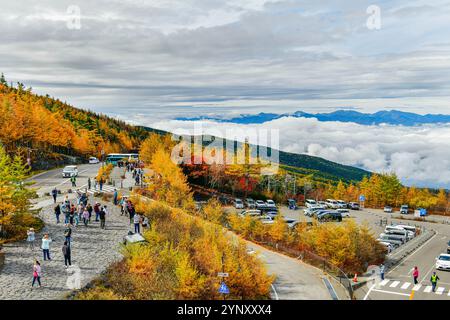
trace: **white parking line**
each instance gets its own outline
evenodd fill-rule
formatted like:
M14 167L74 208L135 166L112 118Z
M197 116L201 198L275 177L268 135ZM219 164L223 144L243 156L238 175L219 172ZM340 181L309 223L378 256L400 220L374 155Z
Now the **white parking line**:
M445 288L444 287L440 287L436 290L436 294L441 295L444 293Z
M412 290L414 291L418 291L422 286L421 284L418 284L414 286Z
M397 287L400 283L400 281L394 281L389 287L393 288Z
M274 286L273 285L272 283L271 286L275 295L275 300L279 300L279 298L276 290Z
M380 282L380 286L383 286L387 284L390 280L386 279Z
M412 283L406 282L401 286L401 289L407 289L411 284Z
M427 286L424 290L425 293L430 293L432 290L432 286Z

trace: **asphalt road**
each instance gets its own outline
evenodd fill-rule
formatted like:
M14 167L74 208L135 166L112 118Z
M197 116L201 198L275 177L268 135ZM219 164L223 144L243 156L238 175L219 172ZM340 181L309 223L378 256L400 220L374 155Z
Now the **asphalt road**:
M65 191L72 188L70 178L62 178L62 168L59 168L48 171L42 173L28 179L27 182L34 182L32 186L33 188L37 189L37 192L40 196L45 193L50 192L55 186L58 190ZM78 166L79 174L76 183L78 188L82 187L82 186L87 184L88 177L91 177L91 179L96 176L101 164L83 164Z

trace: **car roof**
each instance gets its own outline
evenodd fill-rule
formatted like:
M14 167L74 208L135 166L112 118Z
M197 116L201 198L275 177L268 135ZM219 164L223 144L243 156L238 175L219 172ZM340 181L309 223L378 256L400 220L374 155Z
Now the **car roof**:
M443 253L438 256L441 256L450 257L450 254Z

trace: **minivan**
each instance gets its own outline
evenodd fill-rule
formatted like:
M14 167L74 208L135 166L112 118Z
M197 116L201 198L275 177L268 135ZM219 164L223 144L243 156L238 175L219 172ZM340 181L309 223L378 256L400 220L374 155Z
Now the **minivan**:
M310 208L317 205L317 202L315 200L311 199L307 199L305 202L305 206L308 208Z
M331 208L335 209L339 208L339 205L337 201L333 199L327 199L326 202L329 208Z

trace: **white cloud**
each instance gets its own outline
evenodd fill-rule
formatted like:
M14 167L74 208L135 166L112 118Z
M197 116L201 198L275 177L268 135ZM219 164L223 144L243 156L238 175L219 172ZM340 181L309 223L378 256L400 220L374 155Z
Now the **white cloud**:
M314 119L286 117L258 125L242 125L227 123L220 123L208 121L202 122L204 129L213 128L225 134L226 130L240 128L244 130L249 128L260 129L280 129L280 149L286 151L297 153L303 153L323 158L340 163L359 167L376 172L396 172L403 182L410 185L450 188L450 124L438 127L432 126L409 127L397 126L365 126L352 123L330 122L320 122ZM165 121L154 124L155 128L171 131L180 128L187 130L192 129L195 122L175 121Z

